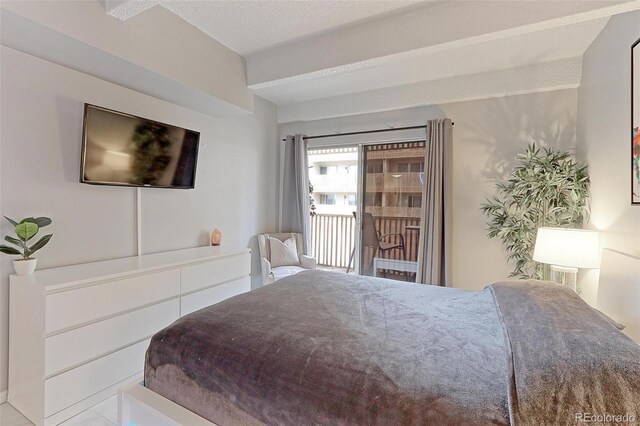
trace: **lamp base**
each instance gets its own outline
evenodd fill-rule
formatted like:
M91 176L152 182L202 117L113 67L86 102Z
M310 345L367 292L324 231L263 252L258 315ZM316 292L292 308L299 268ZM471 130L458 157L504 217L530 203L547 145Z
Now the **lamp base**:
M577 283L577 276L578 268L570 267L566 267L554 265L550 265L551 273L551 281L565 286L570 288L578 294Z

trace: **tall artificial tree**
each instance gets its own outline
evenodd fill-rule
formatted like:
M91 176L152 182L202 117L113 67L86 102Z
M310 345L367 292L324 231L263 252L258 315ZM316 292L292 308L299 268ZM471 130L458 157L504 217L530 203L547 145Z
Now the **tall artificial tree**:
M589 179L587 166L577 164L569 153L556 151L551 148L539 149L535 143L528 146L525 152L516 156L519 164L505 181L496 184L496 194L480 207L488 218L488 237L500 239L508 255L508 260L514 262L515 266L510 276L525 279L533 278L538 279L548 278L548 273L542 264L535 262L532 258L537 228L545 226L577 228L588 218L588 209Z

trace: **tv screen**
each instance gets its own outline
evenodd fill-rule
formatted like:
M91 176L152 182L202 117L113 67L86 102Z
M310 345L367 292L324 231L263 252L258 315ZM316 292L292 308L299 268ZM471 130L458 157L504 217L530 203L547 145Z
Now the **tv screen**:
M91 184L188 189L194 188L199 139L200 133L194 131L112 110L85 103L84 116L83 143L81 173L81 182Z

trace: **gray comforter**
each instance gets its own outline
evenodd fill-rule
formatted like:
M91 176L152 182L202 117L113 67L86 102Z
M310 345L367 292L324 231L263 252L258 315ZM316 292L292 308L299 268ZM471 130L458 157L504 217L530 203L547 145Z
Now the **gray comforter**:
M499 282L481 291L473 292L311 270L185 316L154 336L146 355L145 386L219 425L345 425L574 424L577 413L608 415L640 414L640 347L624 336L571 291L546 282Z

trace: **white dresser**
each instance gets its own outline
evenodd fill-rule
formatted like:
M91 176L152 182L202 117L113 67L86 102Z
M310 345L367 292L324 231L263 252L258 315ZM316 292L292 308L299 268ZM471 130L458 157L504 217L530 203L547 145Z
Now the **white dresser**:
M219 247L201 247L190 249L71 266L39 271L31 276L10 276L9 402L37 425L55 425L115 394L119 386L141 380L145 353L151 336L180 317L196 310L250 290L250 253L249 249L235 250Z

